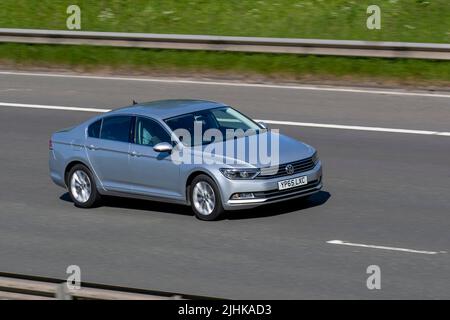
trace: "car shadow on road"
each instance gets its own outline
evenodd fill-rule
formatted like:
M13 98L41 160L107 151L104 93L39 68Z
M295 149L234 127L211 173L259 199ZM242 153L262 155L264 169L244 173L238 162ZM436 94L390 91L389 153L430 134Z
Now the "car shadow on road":
M135 210L140 210L160 212L164 212L183 215L194 215L190 207L182 205L160 202L154 201L120 197L106 196L102 196L101 201L97 208L107 207L128 209ZM61 200L69 202L73 202L67 192L60 196Z
M248 219L261 218L280 215L302 210L322 205L331 197L330 193L325 191L321 191L305 199L299 198L282 202L261 206L256 208L234 211L230 211L225 214L222 220L231 220ZM169 213L182 215L193 216L193 212L189 206L180 205L139 199L115 197L111 197L103 197L99 207L109 207L136 210L142 210ZM60 196L62 201L73 202L67 192Z

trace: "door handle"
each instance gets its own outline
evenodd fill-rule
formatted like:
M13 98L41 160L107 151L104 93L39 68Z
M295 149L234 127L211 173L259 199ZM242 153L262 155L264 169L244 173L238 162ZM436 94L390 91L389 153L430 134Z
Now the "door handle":
M141 155L141 154L135 151L133 151L129 154L131 154L131 156L136 157L140 157Z
M88 146L88 149L93 150L97 150L97 147L91 144L91 145Z

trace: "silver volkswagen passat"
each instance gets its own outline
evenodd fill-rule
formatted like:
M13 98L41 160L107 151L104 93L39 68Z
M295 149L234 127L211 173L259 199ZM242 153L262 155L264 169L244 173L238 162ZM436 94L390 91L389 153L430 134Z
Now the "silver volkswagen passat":
M88 208L99 203L101 196L107 195L147 199L189 205L198 218L204 220L216 220L224 211L245 208L311 195L322 189L322 172L321 163L314 148L306 144L267 128L264 124L255 122L229 106L221 103L197 100L165 100L136 104L102 114L74 127L53 133L49 142L49 158L50 176L57 185L68 189L71 198L77 207Z

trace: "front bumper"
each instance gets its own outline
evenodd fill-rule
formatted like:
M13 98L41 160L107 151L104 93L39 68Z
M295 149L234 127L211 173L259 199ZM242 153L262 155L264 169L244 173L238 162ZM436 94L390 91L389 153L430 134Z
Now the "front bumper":
M229 210L233 210L256 207L265 204L278 202L311 195L321 190L323 186L322 179L322 166L320 161L318 161L314 168L308 171L299 173L294 175L262 180L248 180L244 181L228 180L229 182L221 185L222 193L223 197L224 209ZM307 176L308 184L301 186L285 190L278 190L278 182L284 180L303 176ZM254 193L254 198L235 200L230 199L234 193Z

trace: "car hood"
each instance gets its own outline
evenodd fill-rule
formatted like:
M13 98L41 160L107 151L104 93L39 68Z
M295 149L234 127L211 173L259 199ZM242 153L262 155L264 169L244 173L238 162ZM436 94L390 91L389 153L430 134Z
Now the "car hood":
M307 144L282 134L271 131L268 131L254 135L241 137L225 141L218 142L194 148L194 153L198 154L202 153L203 158L213 159L217 162L221 161L228 164L234 163L235 165L257 167L266 167L296 161L310 157L314 154L315 149ZM275 144L278 140L278 153L276 147L272 147L271 141ZM259 154L260 151L264 156L255 156L254 153ZM259 150L259 152L250 152L250 150ZM245 150L245 152L238 152L238 149ZM229 150L233 150L230 156Z

